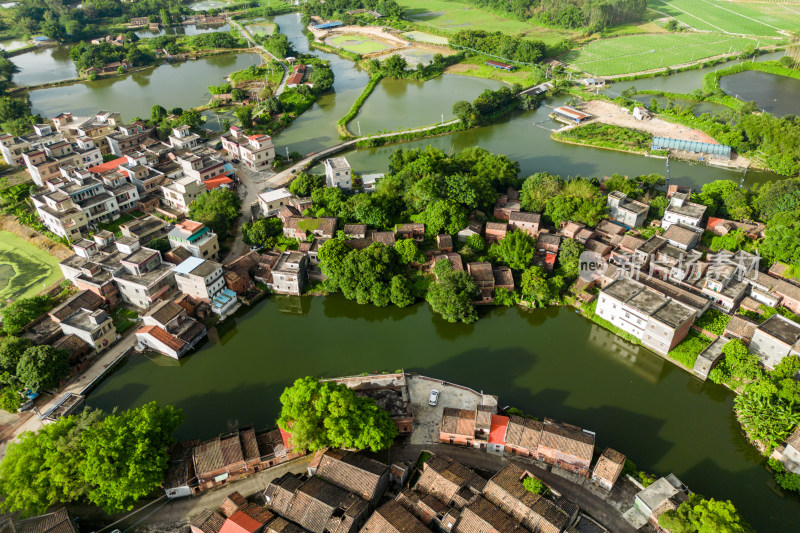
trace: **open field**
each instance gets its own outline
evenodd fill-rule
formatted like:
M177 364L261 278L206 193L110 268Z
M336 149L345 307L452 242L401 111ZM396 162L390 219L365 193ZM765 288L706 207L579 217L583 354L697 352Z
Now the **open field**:
M577 50L570 51L559 58L564 61L594 75L605 76L637 72L678 65L723 54L741 51L748 46L754 46L758 43L755 39L710 33L677 33L673 34L643 35L633 35L609 39L594 41Z
M781 37L781 31L800 31L800 4L788 5L786 10L779 4L738 3L716 0L648 0L648 6L652 9L671 16L684 24L701 31L719 32L770 37Z
M442 45L448 45L448 40L447 38L424 32L418 31L411 31L401 34L410 40L420 42Z
M445 72L452 74L458 74L487 79L491 79L504 82L511 84L518 83L524 87L532 86L540 82L543 77L542 72L537 69L535 70L529 67L521 68L511 71L502 70L487 66L484 62L486 58L482 57L471 57L460 63L447 67Z
M8 301L36 295L44 289L57 281L62 277L57 258L38 248L12 233L7 231L0 231L0 307L5 306Z
M565 38L570 38L579 34L574 31L540 26L530 22L523 22L504 17L471 5L441 0L398 0L398 4L406 8L406 16L419 23L429 25L442 31L451 32L467 29L479 29L489 31L501 31L510 35L521 34L525 37L542 41L549 45L554 45Z
M261 22L254 22L246 25L245 27L248 32L253 35L272 35L275 29L275 24L271 23Z
M388 45L375 38L366 35L346 34L341 34L325 38L325 44L360 54L364 54L382 51L388 49Z

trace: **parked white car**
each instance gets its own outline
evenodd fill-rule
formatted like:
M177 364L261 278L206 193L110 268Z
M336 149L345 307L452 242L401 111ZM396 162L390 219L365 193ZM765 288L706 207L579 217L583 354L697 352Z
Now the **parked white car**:
M429 400L429 405L432 406L436 406L438 402L439 394L440 394L438 390L434 389L430 391Z

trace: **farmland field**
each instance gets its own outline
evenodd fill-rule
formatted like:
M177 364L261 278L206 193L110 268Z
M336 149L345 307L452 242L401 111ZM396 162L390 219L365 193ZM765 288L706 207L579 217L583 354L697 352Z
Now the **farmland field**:
M580 49L569 52L558 58L593 75L604 76L637 72L677 65L722 54L744 50L748 46L758 44L755 39L708 33L679 33L675 34L636 35L593 41Z
M542 41L549 45L554 45L563 39L577 36L578 32L563 29L543 27L531 22L523 22L515 20L466 4L441 0L398 0L398 4L406 8L406 16L419 23L429 25L440 30L454 33L460 30L471 29L479 29L492 32L501 31L510 35L521 34L525 37Z
M262 22L255 22L245 26L246 30L253 35L272 35L275 28L275 24Z
M781 37L780 30L796 31L800 29L800 4L789 5L777 4L751 4L714 0L649 0L648 5L651 9L664 13L697 30L771 37Z
M378 40L370 38L369 36L352 34L344 34L331 37L325 40L326 44L360 54L365 54L385 50L390 47Z
M8 301L36 295L44 289L59 280L62 276L58 264L58 259L34 246L11 232L5 231L0 231L0 307L5 306Z

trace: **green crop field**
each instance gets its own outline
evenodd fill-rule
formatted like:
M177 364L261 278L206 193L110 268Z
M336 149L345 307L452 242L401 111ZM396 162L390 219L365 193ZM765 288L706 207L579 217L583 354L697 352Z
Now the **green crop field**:
M471 29L479 29L487 31L501 31L510 35L520 34L524 37L540 40L549 45L553 45L565 38L570 38L579 34L574 31L540 26L532 22L523 22L515 20L466 4L441 0L398 0L398 4L406 8L406 16L412 20L422 24L429 25L442 31L455 33L460 30Z
M333 36L325 40L326 44L360 54L364 54L386 50L389 46L377 40L364 35L350 34Z
M593 41L578 50L571 51L558 58L564 61L594 75L605 76L638 72L656 68L673 66L722 54L744 50L749 45L756 46L756 39L709 33L675 33L677 34L636 35Z
M37 294L60 279L62 275L58 266L59 260L14 234L6 231L0 231L0 307L4 307L10 300L33 296Z
M682 23L700 31L720 32L769 37L783 37L779 32L800 30L800 5L743 3L715 0L649 0L648 5L651 9L675 18Z
M275 24L269 23L259 22L261 23L252 23L245 26L246 30L253 35L272 35L275 28Z

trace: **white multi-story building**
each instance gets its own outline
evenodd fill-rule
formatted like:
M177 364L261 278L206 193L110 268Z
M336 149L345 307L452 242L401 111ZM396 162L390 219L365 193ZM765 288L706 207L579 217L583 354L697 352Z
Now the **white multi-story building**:
M672 224L679 223L693 227L702 228L702 221L706 211L707 207L703 205L690 202L688 193L682 192L676 192L670 198L670 202L665 211L662 221L662 226L666 231Z
M186 249L194 258L214 260L218 258L219 248L218 237L213 231L202 223L190 220L184 220L176 225L167 235L171 248L176 248L180 247Z
M326 183L328 187L336 187L348 190L352 189L352 185L351 166L345 157L336 157L324 160L324 164L326 175Z
M260 171L266 169L275 160L275 153L274 144L271 137L267 135L256 135L246 136L239 127L234 126L230 128L229 132L221 137L222 147L231 157L239 158L244 165L251 171Z
M160 253L156 250L143 247L120 261L121 269L113 274L113 278L117 285L122 300L139 308L147 308L171 289L175 288L175 282L173 273L174 265L162 261Z
M194 257L189 257L173 269L177 288L181 292L209 303L225 286L225 281L223 275L222 265L214 261L206 260Z
M291 205L291 199L295 196L286 188L282 187L282 188L267 190L258 195L258 199L263 216L268 217L277 215L281 208L285 206Z
M628 198L626 194L620 191L612 191L607 198L607 203L611 220L630 228L639 227L643 225L649 210L649 206L641 202Z
M190 126L184 125L173 129L173 133L169 137L170 144L173 148L180 149L194 149L199 143L200 136L198 134L191 132Z
M696 311L638 282L628 278L622 278L613 282L600 292L596 309L596 314L631 335L641 340L643 345L657 353L665 355L685 338L696 316Z
M168 206L183 213L188 213L188 206L196 199L207 191L206 185L192 177L186 176L175 180L166 182L160 187L163 194L163 202Z

